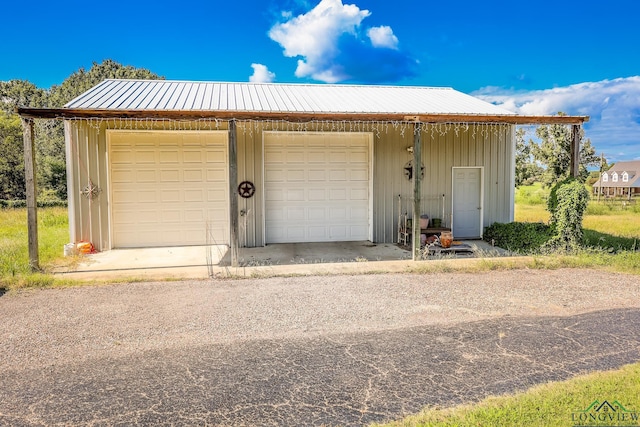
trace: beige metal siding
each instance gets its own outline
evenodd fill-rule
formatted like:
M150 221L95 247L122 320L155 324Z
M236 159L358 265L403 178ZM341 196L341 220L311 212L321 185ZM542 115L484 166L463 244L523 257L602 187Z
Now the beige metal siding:
M421 212L432 218L442 218L445 225L451 225L451 211L452 167L457 166L484 166L484 180L483 223L485 227L495 222L509 222L513 220L513 126L502 125L498 126L477 125L463 126L437 126L423 125L422 142L423 163L425 168L422 189ZM400 128L383 134L375 139L374 196L374 242L395 242L397 237L398 195L402 196L402 211L411 214L412 183L403 176L403 166L414 156L405 149L413 145L413 132L409 126L404 131ZM442 214L444 205L444 219Z
M423 161L425 168L422 190L422 211L432 217L442 217L442 194L444 194L445 224L450 223L451 207L452 166L484 166L484 201L483 224L487 226L496 221L508 222L513 220L514 126L504 125L456 125L423 125ZM130 124L121 125L116 119L97 124L71 120L67 125L67 149L72 159L69 179L70 203L70 227L77 240L89 240L100 250L109 249L109 208L107 204L108 184L106 179L107 163L105 128L132 128ZM409 198L412 194L412 183L404 177L403 166L413 156L405 149L413 145L413 124L376 124L357 127L353 131L373 132L373 241L378 242L395 242L397 237L398 195L403 197L403 210L411 211ZM329 123L308 126L266 121L268 122L238 122L238 181L251 180L257 188L256 194L250 199L239 198L240 224L240 245L251 247L264 245L262 145L263 131L349 131L349 125L345 128ZM88 185L89 176L103 191L91 204L79 191ZM139 129L165 129L166 123L139 123ZM204 125L195 123L181 123L182 128L195 132ZM214 130L227 130L227 123L212 124Z
M89 125L85 122L79 121L66 122L66 149L71 167L68 171L68 178L70 234L74 242L87 241L93 243L97 250L109 249L108 196L106 143L104 129ZM91 200L82 194L83 189L87 188L90 182L101 190L99 195Z

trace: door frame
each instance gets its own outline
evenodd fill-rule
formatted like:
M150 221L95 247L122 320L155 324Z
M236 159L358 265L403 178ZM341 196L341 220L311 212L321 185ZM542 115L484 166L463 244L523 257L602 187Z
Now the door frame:
M454 214L454 204L455 196L454 198L455 188L455 180L454 178L456 169L478 169L480 174L480 208L479 223L480 239L484 238L483 237L483 233L484 203L484 166L454 166L452 168L451 179L452 177L451 186L452 190L451 195L451 229L453 232L455 219Z
M263 246L267 246L266 233L266 180L265 153L266 147L265 140L266 134L275 135L279 134L322 135L330 134L331 135L352 135L359 134L368 136L368 144L369 160L368 165L369 169L368 174L368 229L367 233L369 242L373 242L373 210L374 206L373 199L373 186L374 150L374 139L373 132L330 132L314 131L308 132L290 131L273 130L262 132L262 195L262 236Z

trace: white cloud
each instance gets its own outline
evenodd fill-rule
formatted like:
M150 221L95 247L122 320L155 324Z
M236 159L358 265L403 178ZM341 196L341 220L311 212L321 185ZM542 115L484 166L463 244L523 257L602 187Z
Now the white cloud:
M361 25L364 19L371 15L370 11L361 9L353 4L343 4L341 0L321 0L314 8L299 16L283 15L284 21L273 26L269 32L269 37L281 45L285 56L298 58L295 75L300 78L310 78L329 83L334 83L347 80L366 82L396 81L414 74L416 63L408 55L397 50L398 40L390 27L384 26L372 28L367 31L368 37L361 37Z
M397 49L398 45L398 38L393 34L393 30L388 26L371 27L367 32L368 37L370 38L371 42L374 47L384 47L393 49Z
M524 92L492 87L483 88L472 94L475 96L521 114L532 115L543 115L554 114L560 111L573 115L590 115L590 121L585 124L586 137L590 139L598 152L603 152L607 158L614 161L640 158L640 76L583 83L550 89Z
M273 72L269 71L266 65L256 63L252 63L251 66L254 70L253 75L250 76L249 81L255 83L268 83L273 82L276 76Z
M269 36L284 48L284 55L288 57L302 56L307 59L298 61L296 77L305 77L310 76L316 79L333 83L346 78L337 70L327 69L326 59L336 56L338 38L345 33L355 34L356 30L364 18L370 15L369 10L360 10L356 5L343 5L341 0L322 0L317 6L308 12L276 25L269 31ZM324 73L323 80L317 77Z

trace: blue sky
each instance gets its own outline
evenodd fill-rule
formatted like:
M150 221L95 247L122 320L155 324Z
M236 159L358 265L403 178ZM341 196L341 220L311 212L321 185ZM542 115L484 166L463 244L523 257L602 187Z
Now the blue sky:
M0 58L0 80L26 79L45 89L61 82L72 72L108 58L124 64L147 68L165 78L190 80L384 84L449 86L525 114L552 114L558 111L593 116L585 128L597 150L611 160L640 159L640 32L636 21L640 13L640 2L633 0L586 1L540 0L535 2L497 1L281 0L211 1L185 0L181 2L114 1L109 3L78 1L37 1L29 3L28 15L18 1L3 6L3 13L14 18L2 20L5 40Z

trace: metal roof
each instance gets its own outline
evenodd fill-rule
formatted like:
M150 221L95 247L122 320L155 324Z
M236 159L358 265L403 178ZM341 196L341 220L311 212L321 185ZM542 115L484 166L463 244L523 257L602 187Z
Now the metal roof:
M400 114L413 115L430 114L515 115L515 113L450 88L403 86L383 86L257 83L235 83L153 80L125 80L112 79L104 81L66 104L65 108L77 110L136 111L206 111L262 113L353 114Z

